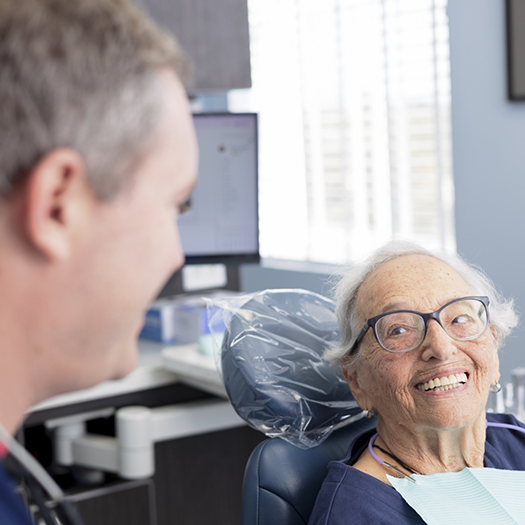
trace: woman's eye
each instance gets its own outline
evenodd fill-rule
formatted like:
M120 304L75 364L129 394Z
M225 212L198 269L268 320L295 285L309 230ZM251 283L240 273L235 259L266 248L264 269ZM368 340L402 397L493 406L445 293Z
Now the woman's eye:
M467 315L459 315L453 319L451 324L464 324L472 321L471 317Z
M408 331L407 330L405 327L401 326L394 326L396 327L391 327L388 332L388 336L391 337L399 336L404 334Z

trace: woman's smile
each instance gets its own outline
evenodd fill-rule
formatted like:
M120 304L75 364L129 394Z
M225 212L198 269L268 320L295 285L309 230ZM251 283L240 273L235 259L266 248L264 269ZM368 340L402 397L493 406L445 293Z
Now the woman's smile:
M459 373L435 377L434 378L416 385L418 389L426 392L431 391L435 392L440 391L447 391L456 389L464 384L468 381L468 377L466 373L463 372Z

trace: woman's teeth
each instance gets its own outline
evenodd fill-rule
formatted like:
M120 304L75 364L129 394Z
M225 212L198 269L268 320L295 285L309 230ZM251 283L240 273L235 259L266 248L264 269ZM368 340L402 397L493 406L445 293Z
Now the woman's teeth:
M450 390L456 388L467 381L467 375L464 373L457 374L452 374L446 377L436 378L432 379L427 382L418 384L417 387L418 389L426 391L430 390L437 391L441 391Z

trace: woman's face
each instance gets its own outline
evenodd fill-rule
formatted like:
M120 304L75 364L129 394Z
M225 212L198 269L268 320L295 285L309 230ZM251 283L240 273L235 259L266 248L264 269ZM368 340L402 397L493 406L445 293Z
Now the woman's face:
M499 366L496 341L491 328L478 338L470 341L457 341L448 336L438 323L431 319L425 339L419 347L409 352L396 354L385 351L378 344L370 328L361 344L360 360L354 368L344 373L356 399L363 410L375 408L382 422L390 426L401 425L417 430L424 428L443 429L461 428L472 424L484 413L490 385L495 384L499 378ZM363 323L369 318L390 311L404 309L427 313L435 311L453 299L473 295L472 291L462 278L444 262L426 255L406 255L385 263L370 275L361 286L357 298L357 311ZM450 390L423 390L422 384L456 374L465 374L467 378L465 382Z

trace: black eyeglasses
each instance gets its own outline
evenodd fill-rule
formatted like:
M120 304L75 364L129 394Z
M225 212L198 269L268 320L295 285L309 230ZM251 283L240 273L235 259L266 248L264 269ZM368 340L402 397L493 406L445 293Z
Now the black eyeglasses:
M489 316L488 312L489 298L484 296L470 296L456 299L446 304L436 311L428 314L407 310L402 310L385 313L368 319L348 354L355 354L368 329L372 328L376 339L380 346L388 352L399 353L407 352L416 348L423 342L426 336L429 321L433 319L437 321L447 334L453 339L461 341L473 340L484 334L489 324Z

